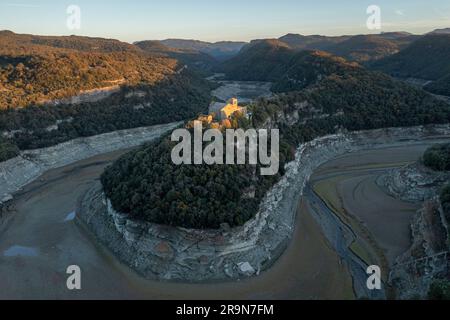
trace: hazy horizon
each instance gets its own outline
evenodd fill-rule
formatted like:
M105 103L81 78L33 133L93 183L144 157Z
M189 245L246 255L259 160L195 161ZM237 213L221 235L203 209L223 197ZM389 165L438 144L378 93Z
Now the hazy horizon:
M126 43L133 44L140 41L153 41L176 40L197 41L213 43L228 42L249 42L253 40L266 39L278 39L286 35L291 34L298 34L304 36L325 36L330 37L349 36L353 36L365 34L378 34L396 32L407 32L416 35L423 35L431 32L437 29L442 29L440 28L434 28L436 29L431 29L422 33L416 33L410 32L406 30L398 30L388 31L376 33L372 32L360 33L348 33L336 35L322 34L316 33L308 34L304 34L297 32L288 32L278 35L280 36L254 38L247 40L235 40L231 39L221 40L206 40L198 38L184 38L180 37L160 38L159 39L149 38L138 39L133 41L128 41L114 37L105 37L96 35L80 34L43 34L30 32L24 33L9 29L0 29L0 31L10 31L17 34L26 34L38 36L75 36L97 38L109 39L118 40Z
M362 1L358 3L348 0L337 3L327 0L312 4L299 0L286 0L267 2L251 0L242 3L236 0L212 3L204 0L188 1L173 0L144 2L133 0L124 3L117 0L102 4L85 0L72 1L39 0L31 2L27 0L9 0L8 3L0 3L0 30L10 30L16 33L43 35L75 35L116 39L131 43L142 40L183 39L191 39L211 42L224 41L247 41L263 38L277 38L289 33L308 35L320 35L331 36L365 34L399 31L421 34L437 29L450 27L450 2L441 0L432 0L425 4L415 0L399 0L394 2L385 0L374 1ZM378 30L369 30L366 26L368 15L366 11L368 6L373 4L378 5L381 10L382 29ZM81 30L69 30L66 25L68 5L77 5L81 10Z

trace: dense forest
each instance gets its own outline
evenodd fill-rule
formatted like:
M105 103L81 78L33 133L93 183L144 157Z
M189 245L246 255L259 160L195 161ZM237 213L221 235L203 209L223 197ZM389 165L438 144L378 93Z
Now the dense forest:
M13 143L8 140L1 137L0 138L0 162L7 160L16 156L19 154L19 150L17 146Z
M18 35L8 31L0 33L0 124L0 162L17 155L19 149L31 149L49 146L75 138L89 136L112 131L189 119L206 110L210 101L210 92L213 86L194 71L184 68L177 60L150 54L135 46L115 40L79 37L41 37L25 35ZM68 102L64 98L78 95L88 90L109 88L114 87L113 93L99 101L89 100L74 104Z
M297 52L278 40L266 40L264 41L258 41L244 50L240 55L226 62L223 66L223 70L228 78L232 79L256 81L268 81L273 82L272 90L275 92L285 92L303 89L327 76L334 74L343 75L357 72L361 67L355 63L348 62L344 59L322 51L310 51L308 50Z
M221 71L225 72L228 78L236 80L271 81L278 81L280 77L289 72L292 65L298 64L298 59L302 57L296 54L300 52L305 51L324 51L347 60L360 63L371 63L382 58L389 57L406 47L419 37L408 33L394 32L375 35L366 35L331 37L313 35L311 36L304 36L296 34L289 34L277 39L255 40L243 48L238 55L229 60L224 62L221 67Z
M77 104L78 105L32 106L21 109L11 109L0 111L0 130L11 133L7 143L17 145L21 150L45 147L79 137L84 137L112 131L184 120L194 117L198 114L206 111L210 101L210 84L195 76L186 74L168 78L157 85L152 86L144 85L132 87L125 87L119 92L101 101Z
M76 95L88 90L105 88L120 84L131 86L142 84L154 85L160 82L170 75L174 75L181 67L176 60L147 54L137 47L114 40L78 37L43 37L20 35L3 31L0 35L0 109L20 108L52 101Z
M428 84L424 87L424 89L430 92L438 95L449 96L450 96L450 72L449 74L439 79Z
M437 280L432 283L430 287L428 295L428 299L433 301L440 300L450 300L450 281L442 279L443 280Z
M118 211L130 214L135 218L158 223L194 228L219 228L222 223L227 223L231 226L241 225L256 214L260 202L265 193L284 173L284 164L293 159L294 152L299 143L309 141L319 136L343 130L356 130L400 126L409 126L436 123L448 123L450 119L450 106L421 90L394 80L385 75L358 68L356 72L348 74L331 73L312 83L303 90L283 93L269 99L261 99L248 107L253 114L251 126L256 128L267 127L280 129L280 174L272 177L262 177L255 166L229 166L225 165L209 166L204 165L178 166L173 165L170 159L171 143L167 138L126 155L106 170L102 177L102 182L106 193ZM293 124L285 120L295 113L299 114L299 121ZM339 63L329 59L328 63ZM324 64L317 64L315 68L319 68Z
M423 161L424 165L436 171L450 171L450 142L445 144L441 144L435 145L431 147L426 150L423 156ZM440 197L441 203L447 222L450 223L450 184L448 184L441 190ZM450 245L450 238L449 240L449 247Z
M329 49L330 52L338 56L343 57L351 61L356 61L360 63L377 60L399 52L402 44L398 42L379 35L357 35L345 41L335 45ZM406 35L405 38L409 38Z
M296 52L289 47L285 42L274 39L262 40L254 41L242 49L238 56L226 61L222 64L221 69L226 75L228 79L247 81L275 81L281 77L285 72L291 59L292 59Z
M450 34L430 34L419 39L403 50L398 53L376 62L372 66L374 69L382 71L397 77L407 78L410 77L431 80L437 80L450 74L450 64L447 62L450 61Z
M385 58L371 64L371 68L382 71L394 76L402 78L414 78L431 81L423 87L426 90L437 95L450 96L450 34L444 34L434 33L425 36L414 42L403 50L396 54Z
M423 161L426 166L436 171L450 171L450 143L448 144L444 144L436 145L427 149L423 156Z

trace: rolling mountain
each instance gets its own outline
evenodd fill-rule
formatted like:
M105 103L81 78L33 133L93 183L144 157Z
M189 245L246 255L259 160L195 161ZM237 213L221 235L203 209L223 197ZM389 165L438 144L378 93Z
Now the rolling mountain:
M442 29L437 29L429 33L432 34L450 34L450 28L444 28Z
M245 46L237 56L223 63L221 69L226 74L227 78L237 80L248 81L274 81L280 78L286 72L286 68L288 63L296 53L288 44L276 39L268 39L266 40L254 40L249 45Z
M190 118L205 110L210 102L211 84L176 59L145 51L136 46L115 40L80 37L45 37L15 34L9 31L0 33L0 150L8 150L0 152L6 158L14 154L10 150L22 150L45 147L79 137L89 136L112 131L171 122ZM156 46L154 50L167 50Z
M359 67L357 64L346 62L343 58L335 57L328 53L319 51L298 51L293 49L285 43L276 39L270 40L261 40L255 41L244 48L238 56L224 63L223 68L228 78L237 80L266 81L274 82L272 90L277 91L282 91L299 90L315 82L324 76L334 73L338 73L351 72Z
M416 37L409 34L397 33L385 33L387 34L375 35L362 35L354 36L333 46L329 47L325 50L336 55L346 58L347 60L356 61L362 63L381 59L392 55L399 52L403 48L413 41Z
M406 78L410 77L431 80L437 80L450 74L450 34L430 34L419 39L395 55L391 56L376 62L372 66L372 68L382 71L397 77Z
M294 153L299 144L343 129L352 131L399 126L410 126L434 123L448 123L450 119L450 106L422 90L393 79L383 73L369 71L355 63L351 63L327 53L312 51L297 52L279 40L266 40L257 42L242 51L233 63L233 71L239 71L238 67L247 68L238 75L245 77L248 72L254 77L268 78L291 85L283 88L283 93L267 99L258 100L248 107L253 116L250 123L244 122L246 128L280 128L280 171L278 175L267 177L260 176L256 167L249 165L234 166L214 165L175 165L170 159L172 149L175 144L167 137L131 152L106 169L101 179L106 194L116 210L132 218L150 222L186 228L207 229L218 229L225 223L232 227L242 225L257 214L260 203L266 192L284 173L285 164L293 159Z
M287 44L292 49L298 51L307 50L322 51L326 51L345 58L348 60L364 63L370 61L377 60L396 53L419 37L406 32L391 32L375 35L368 35L346 36L330 37L317 35L305 36L298 34L288 34L278 39L280 41Z
M222 61L230 58L236 55L246 44L245 42L239 42L225 41L213 43L195 40L173 39L167 39L165 40L159 41L164 45L171 48L178 49L195 51L205 53L217 59Z
M106 88L116 85L135 85L141 83L153 85L176 73L179 67L178 61L151 55L145 53L138 47L115 40L79 37L45 37L15 34L11 32L1 32L0 37L0 109L24 107L30 104L38 104L57 99L63 99L86 91Z
M273 83L272 90L275 92L285 92L301 90L309 86L319 82L326 77L331 75L340 76L349 76L356 75L362 71L362 69L358 64L349 62L340 57L334 56L326 52L318 51L301 51L303 52L296 53L286 65L284 74Z
M320 50L325 51L329 48L350 38L350 36L329 37L317 35L305 36L298 34L287 34L287 35L280 37L279 40L289 45L292 49L297 50Z
M432 93L439 95L447 96L450 97L450 74L447 75L443 77L424 86L424 89Z
M214 69L219 63L214 57L208 54L198 51L191 49L181 49L171 48L158 41L141 41L134 44L144 51L151 54L166 57L172 58L176 59L190 67L194 68L201 71L210 71Z
M87 52L99 52L103 53L120 52L136 52L140 51L139 48L127 43L112 39L96 38L76 36L40 36L24 34L17 34L11 31L6 30L4 31L0 31L0 43L3 45L0 49L3 55L12 49L15 54L17 49L24 50L27 52L33 51L34 48L42 51L45 47L59 49L69 49Z

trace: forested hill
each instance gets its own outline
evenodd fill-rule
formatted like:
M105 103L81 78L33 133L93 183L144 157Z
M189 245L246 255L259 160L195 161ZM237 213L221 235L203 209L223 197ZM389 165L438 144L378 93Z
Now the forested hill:
M450 97L450 72L449 74L441 78L426 85L425 85L424 89L432 93L439 95L446 96Z
M144 51L138 47L115 40L80 37L45 37L26 35L19 35L4 30L0 35L0 162L18 153L16 148L25 149L44 147L82 136L88 136L111 131L170 122L191 118L206 110L210 102L210 92L213 86L176 59L156 55ZM65 98L90 93L94 90L107 91L112 89L113 94L99 101L87 99L77 104L68 104Z
M303 50L316 50L325 51L342 57L348 60L361 63L365 63L386 57L396 53L420 37L406 32L390 32L386 33L365 35L330 37L316 35L306 36L295 34L289 34L278 39L287 44L293 49L298 51Z
M361 63L374 60L378 60L396 53L400 51L401 44L396 41L382 37L378 35L358 35L360 36L355 36L345 41L335 45L329 48L329 51L334 54L345 58L352 61L356 61Z
M241 53L236 57L228 61L224 65L224 69L228 78L241 80L264 81L269 81L274 83L272 90L276 92L282 92L299 90L319 81L326 76L333 74L345 74L349 75L359 71L363 68L356 63L348 62L344 59L321 51L303 51L297 52L284 43L277 40L262 40L254 43L243 49Z
M139 51L139 48L127 43L112 39L76 36L40 36L25 34L17 34L11 31L4 30L6 31L0 31L0 42L2 45L0 48L2 54L16 54L20 53L25 54L37 53L41 52L47 48L71 49L79 51L90 52L100 52L105 53L122 51L135 52Z
M295 54L286 65L282 76L275 80L272 89L275 92L284 92L300 90L318 82L331 75L348 76L366 72L361 66L356 63L347 62L345 59L335 56L325 52L317 51L302 51L302 52Z
M309 72L317 80L302 83L303 90L288 91L269 99L262 99L248 107L253 115L250 125L239 118L235 125L280 129L280 171L278 176L262 177L254 166L215 165L175 165L171 162L170 153L174 144L166 138L126 155L105 171L102 177L103 186L115 209L135 218L162 224L192 228L218 228L224 223L234 226L242 225L256 214L261 200L267 191L284 173L284 164L292 159L298 144L328 134L344 130L356 130L450 122L450 106L422 90L414 88L380 73L368 71L360 67L349 65L333 57L322 56L317 63L311 63ZM308 78L301 67L296 69L300 74L290 74L297 79ZM340 72L347 66L352 72ZM322 70L331 70L327 74Z
M303 35L290 33L277 39L285 43L295 50L325 50L349 39L352 36L340 36L332 37L316 35L305 36Z
M419 39L403 50L396 54L381 60L373 64L373 68L398 77L406 78L411 77L432 80L436 80L450 74L450 34L430 34Z
M137 47L114 40L78 37L45 37L18 35L8 32L1 32L0 40L0 109L23 107L33 104L42 104L47 101L69 97L93 89L105 88L119 84L134 86L142 83L153 85L176 73L181 67L176 60L153 56L145 53Z
M213 43L202 41L195 40L175 39L167 39L158 42L164 45L171 48L191 51L203 53L213 57L218 60L221 61L228 59L236 55L247 43L243 42L229 41L221 41Z
M237 56L227 61L222 64L222 70L229 79L247 81L274 81L282 76L286 71L288 64L296 53L290 46L283 42L275 39L268 40L255 40L241 50Z

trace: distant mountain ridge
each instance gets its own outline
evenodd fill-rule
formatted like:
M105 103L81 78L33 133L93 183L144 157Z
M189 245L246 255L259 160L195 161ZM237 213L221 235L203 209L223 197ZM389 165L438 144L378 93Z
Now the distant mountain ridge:
M350 36L342 36L332 37L317 35L306 36L298 34L294 34L290 33L277 39L289 45L292 49L297 50L326 50L334 45L342 42L352 37Z
M321 51L306 50L298 51L293 49L286 43L277 39L255 40L241 50L239 55L227 61L223 65L223 70L229 79L257 81L265 81L274 82L274 90L278 91L295 90L299 90L307 86L323 76L335 72L350 71L358 67L357 64L347 62L342 58L336 57L329 53Z
M142 41L133 43L142 50L148 53L165 57L168 57L176 59L185 64L198 70L205 71L211 71L218 65L219 61L212 56L206 53L192 49L181 49L173 48L169 47L158 41L147 40L149 41Z
M441 29L437 29L431 32L430 34L450 34L450 28L445 28Z
M238 53L247 43L245 42L222 41L214 43L196 40L174 39L167 39L159 41L159 42L168 47L176 49L192 50L208 54L216 59L221 60L225 60L232 57Z
M378 60L394 54L398 52L405 47L417 39L419 37L405 33L384 33L386 34L372 35L360 35L354 36L327 49L326 51L345 58L352 61L356 61L362 63Z
M31 49L35 46L45 46L49 48L75 50L89 52L99 52L106 53L122 51L129 52L137 52L141 50L131 44L112 39L98 38L78 36L39 36L27 34L18 34L8 30L5 30L0 32L0 39L2 46L1 50L4 52L10 47L15 49L19 48L24 49Z
M279 38L279 40L285 42L294 50L315 50L326 51L353 61L362 62L377 60L396 53L419 37L406 32L391 32L387 33L350 36L344 36L330 37L317 35L305 36L297 34L289 34Z

